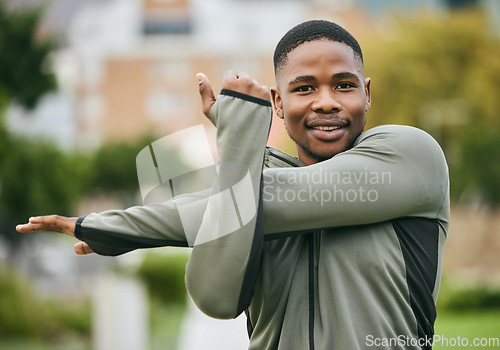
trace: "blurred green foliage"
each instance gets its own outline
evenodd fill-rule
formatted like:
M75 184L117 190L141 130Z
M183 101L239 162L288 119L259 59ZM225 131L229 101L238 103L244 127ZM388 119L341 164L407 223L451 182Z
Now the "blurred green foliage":
M155 299L167 305L185 305L187 292L184 281L185 268L189 255L184 252L166 254L150 252L144 258L137 271L138 277L145 282L151 296Z
M2 267L0 271L0 339L3 341L9 339L22 338L32 338L54 342L71 333L77 334L84 337L89 337L91 329L91 316L88 301L81 301L74 303L63 303L40 299L36 294L32 285L13 270Z
M458 312L484 310L492 310L497 309L500 313L500 286L482 284L474 285L465 285L443 279L441 286L437 305L437 309Z
M0 272L0 295L3 295L0 299L0 337L8 337L6 336L17 337L23 336L32 337L39 337L44 333L40 326L41 308L39 303L25 281L21 280L13 271L2 269Z
M38 23L43 13L41 8L31 9L23 9L23 11L8 11L5 1L0 1L0 21L1 25L0 36L0 105L14 98L22 105L30 109L34 107L39 99L43 94L56 88L55 78L53 74L48 74L44 68L48 56L56 47L56 42L50 38L36 38Z
M177 349L178 347L178 341L181 330L184 324L183 320L186 314L187 306L185 302L182 304L174 304L172 303L166 304L156 299L150 299L150 350Z
M106 192L125 190L134 190L138 188L138 184L136 168L136 157L139 151L149 143L149 138L138 142L137 144L123 143L115 143L107 144L97 150L92 160L92 182L95 188L101 191Z
M472 194L493 205L500 205L500 155L498 151L500 144L500 69L500 40L490 30L486 16L474 10L443 13L439 12L408 16L397 15L383 37L373 36L364 39L366 74L372 78L372 106L367 118L367 127L382 124L403 124L417 126L431 133L441 144L446 154L450 167L452 199L459 200L463 194Z
M462 312L443 310L445 311L439 311L435 325L435 335L441 337L441 341L436 341L431 349L436 350L448 350L453 349L468 350L498 350L498 320L500 316L500 309L488 310L468 311ZM451 346L450 339L459 339L467 339L469 342L468 346ZM490 347L484 343L480 346L473 346L474 339L481 339L486 340L490 339Z
M7 237L10 244L9 253L15 255L19 242L28 236L16 233L14 229L16 224L24 222L32 215L58 214L63 215L72 215L78 202L86 195L98 192L115 191L135 192L137 188L137 177L135 167L135 158L139 150L146 145L149 140L139 142L135 145L125 144L116 144L106 145L94 153L64 152L49 142L22 138L8 133L3 120L7 105L13 101L28 109L33 108L42 96L56 88L54 76L45 72L49 55L56 47L56 42L50 38L37 38L37 26L43 12L41 8L31 9L24 8L23 11L8 11L5 2L0 0L0 22L2 26L0 33L0 229L0 235Z
M500 285L493 283L484 283L475 284L471 281L466 282L447 278L443 278L440 289L437 305L437 317L434 329L436 335L446 339L457 338L467 339L471 342L467 346L457 347L463 349L499 349L492 342L489 347L485 344L479 347L473 347L472 342L475 338L494 339L498 340L498 320L500 316ZM451 349L450 345L445 342L438 341L434 344L433 349Z
M60 213L62 215L69 215L73 208L74 198L80 198L87 185L85 181L85 172L89 169L82 166L84 157L73 154L64 153L51 144L42 142L32 141L10 137L8 146L0 151L3 156L3 161L0 170L0 181L2 185L0 201L0 216L2 224L0 228L4 234L13 233L14 224L24 222L31 215Z
M13 255L19 241L30 236L18 234L15 230L15 225L26 221L31 215L44 215L55 214L69 216L74 215L77 204L86 196L97 196L101 193L118 193L127 195L119 197L128 200L128 205L139 204L133 202L138 188L138 184L135 159L139 150L148 145L152 138L148 137L133 144L107 144L93 152L82 153L78 152L65 152L59 149L55 145L42 141L19 138L9 135L5 147L0 149L0 166L0 234L7 238L12 245Z
M13 243L20 239L13 234L13 226L22 216L25 221L28 213L32 214L34 209L39 212L45 210L63 209L62 212L67 213L69 201L66 195L68 184L65 180L72 173L65 173L68 169L64 155L52 145L25 141L13 137L7 133L4 121L4 115L7 107L13 100L28 109L34 108L41 96L56 88L54 75L45 73L43 68L49 55L56 47L56 42L49 38L44 39L36 38L38 22L42 14L41 8L19 11L8 11L5 0L0 2L0 74L0 234L6 234Z
M136 271L137 277L145 283L149 293L150 313L151 348L154 349L176 348L179 334L181 330L182 320L185 314L187 307L187 292L184 281L185 270L185 266L189 258L189 250L178 248L167 248L167 254L164 247L160 252L149 251L144 257Z

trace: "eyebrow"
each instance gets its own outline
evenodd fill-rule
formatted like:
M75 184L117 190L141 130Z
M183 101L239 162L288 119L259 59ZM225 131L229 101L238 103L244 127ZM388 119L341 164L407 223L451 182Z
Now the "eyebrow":
M351 72L340 72L338 73L337 73L332 76L332 80L353 79L360 81L359 76ZM303 76L299 76L289 82L289 85L293 85L303 83L308 83L316 81L315 77L311 75L305 75Z
M302 83L306 83L316 81L316 79L314 76L310 75L305 75L303 76L299 76L297 77L293 80L289 82L289 85L293 85Z
M339 72L341 73L337 73L332 76L332 80L353 79L360 81L358 80L360 80L358 75L351 72Z

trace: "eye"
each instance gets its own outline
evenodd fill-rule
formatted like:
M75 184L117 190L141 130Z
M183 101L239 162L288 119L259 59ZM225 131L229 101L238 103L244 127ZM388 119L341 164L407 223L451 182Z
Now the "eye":
M303 86L300 86L294 89L293 91L296 92L307 92L312 91L315 89L311 86L307 85Z
M346 90L354 88L355 86L354 84L347 82L342 82L337 85L337 89Z

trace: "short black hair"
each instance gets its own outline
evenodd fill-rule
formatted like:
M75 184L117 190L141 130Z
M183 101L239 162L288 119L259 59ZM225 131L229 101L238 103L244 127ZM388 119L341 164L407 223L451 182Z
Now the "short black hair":
M352 48L355 57L359 59L363 64L363 56L361 48L357 41L347 30L333 22L322 20L311 20L302 23L292 28L281 38L276 47L274 54L274 70L276 76L286 61L289 53L303 43L319 40L327 40L344 43Z

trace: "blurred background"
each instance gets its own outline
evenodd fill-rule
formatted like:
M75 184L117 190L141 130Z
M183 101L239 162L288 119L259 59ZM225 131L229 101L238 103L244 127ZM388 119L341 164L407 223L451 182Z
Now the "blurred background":
M133 252L121 257L77 256L72 252L73 238L47 233L18 235L14 225L25 222L31 215L56 214L74 216L142 204L135 165L137 153L156 139L197 124L205 124L207 133L214 136L216 131L202 116L195 74L205 72L218 92L224 70L245 71L267 86L274 85L272 54L277 41L289 28L307 19L330 19L345 27L358 39L364 51L367 76L372 78L372 105L366 127L390 123L418 126L433 135L443 147L450 167L452 202L452 220L445 252L436 334L447 337L478 338L500 337L500 58L500 2L496 0L299 0L0 0L0 349L244 349L247 343L244 318L233 321L211 321L199 315L187 298L182 276L190 250L168 248ZM295 150L279 119L274 119L269 144L293 154ZM500 349L486 344L479 349ZM447 348L437 343L435 349Z

